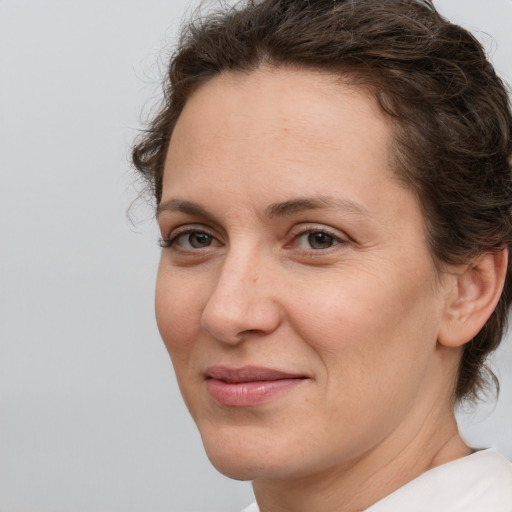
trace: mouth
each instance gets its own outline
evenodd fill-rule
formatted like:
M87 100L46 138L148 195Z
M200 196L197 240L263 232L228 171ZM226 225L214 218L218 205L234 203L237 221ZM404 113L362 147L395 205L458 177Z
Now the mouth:
M305 375L295 374L267 368L250 366L239 368L230 368L222 366L209 367L205 373L206 387L211 397L217 404L228 407L251 407L268 401L290 390L308 379Z

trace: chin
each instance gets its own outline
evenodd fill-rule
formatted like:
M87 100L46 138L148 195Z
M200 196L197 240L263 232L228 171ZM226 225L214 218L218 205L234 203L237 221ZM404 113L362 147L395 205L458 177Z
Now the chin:
M264 468L254 465L254 463L237 460L224 456L218 456L215 454L212 455L207 452L208 457L215 469L230 479L241 481L252 481L260 477L262 473L265 473Z
M243 481L259 479L279 479L288 476L294 465L294 455L290 452L286 442L282 443L278 436L263 436L249 427L238 427L238 432L216 432L211 437L207 433L201 432L206 453L213 466L221 473L230 478ZM241 436L241 429L247 431ZM295 449L295 455L297 455L297 449Z

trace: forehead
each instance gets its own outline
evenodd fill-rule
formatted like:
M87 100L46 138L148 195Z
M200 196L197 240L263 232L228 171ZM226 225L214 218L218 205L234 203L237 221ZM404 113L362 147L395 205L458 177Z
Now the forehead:
M393 180L394 174L391 169L391 125L374 100L366 92L344 83L339 77L319 71L282 68L264 68L248 73L225 73L213 78L192 95L178 120L171 139L164 172L164 199L175 191L222 186L223 190L239 193L243 190L268 189L271 183L278 197L280 187L295 187L298 195L325 194L328 188L335 185L348 189L364 175L371 182L372 175L381 174L388 180Z
M343 77L319 71L290 68L262 68L251 72L225 72L211 79L198 89L187 102L174 130L172 139L177 139L184 130L187 136L191 135L190 130L216 132L218 138L231 134L237 137L250 136L275 135L277 129L281 136L291 130L293 135L328 144L337 134L331 131L335 125L338 131L343 128L341 120L350 117L351 130L366 129L365 122L374 123L373 137L387 138L390 124L371 95L361 88L351 85Z

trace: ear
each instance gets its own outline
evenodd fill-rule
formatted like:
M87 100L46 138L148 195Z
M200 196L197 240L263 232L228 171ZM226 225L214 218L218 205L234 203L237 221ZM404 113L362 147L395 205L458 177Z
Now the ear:
M442 323L438 336L438 342L442 345L453 348L461 346L475 337L485 324L493 312L498 302L502 292L506 276L508 261L508 249L504 248L498 253L486 253L471 263L457 268L455 273L452 292L449 297Z

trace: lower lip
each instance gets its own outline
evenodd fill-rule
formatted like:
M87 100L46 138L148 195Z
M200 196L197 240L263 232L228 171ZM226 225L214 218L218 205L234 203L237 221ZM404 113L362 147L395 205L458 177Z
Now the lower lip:
M206 382L207 388L214 401L223 406L236 407L249 407L263 403L273 398L290 390L304 381L304 379L294 378L292 379L285 379L265 381L255 381L239 383L229 383L215 379L208 379Z

